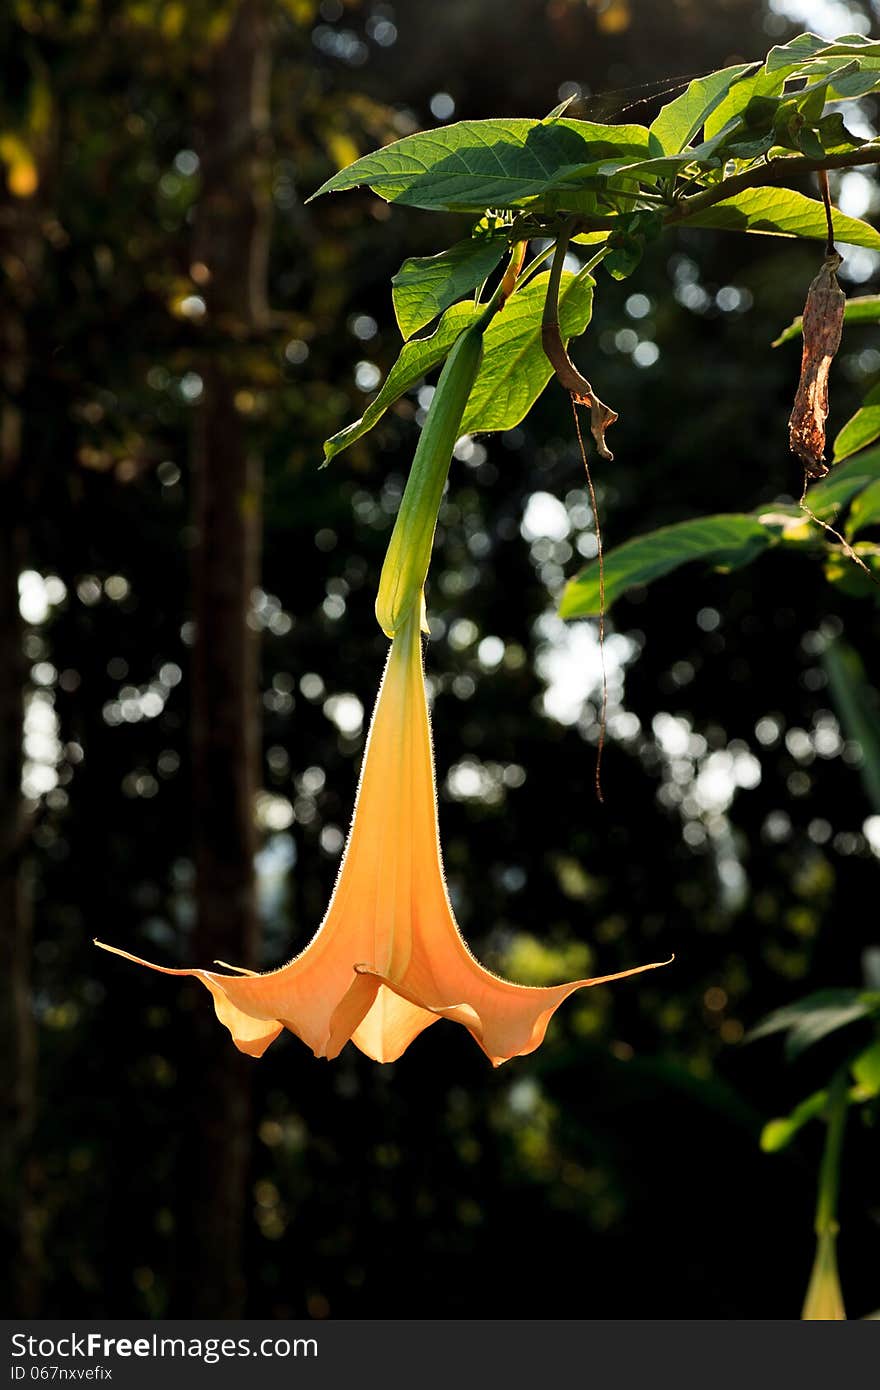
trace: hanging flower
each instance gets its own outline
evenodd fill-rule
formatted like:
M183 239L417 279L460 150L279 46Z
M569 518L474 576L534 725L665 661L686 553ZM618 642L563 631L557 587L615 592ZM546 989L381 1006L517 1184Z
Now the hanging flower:
M285 1027L295 1034L319 1056L333 1058L350 1039L368 1056L383 1063L396 1060L419 1033L442 1018L463 1024L495 1065L538 1048L555 1009L574 991L652 969L662 962L542 989L519 985L496 976L477 961L461 936L449 902L439 844L433 753L420 641L421 603L416 603L396 629L369 732L351 830L334 892L321 927L303 952L282 968L262 975L241 969L232 974L200 969L175 970L153 964L112 946L103 948L165 974L197 977L210 990L218 1018L229 1030L238 1049L259 1057Z

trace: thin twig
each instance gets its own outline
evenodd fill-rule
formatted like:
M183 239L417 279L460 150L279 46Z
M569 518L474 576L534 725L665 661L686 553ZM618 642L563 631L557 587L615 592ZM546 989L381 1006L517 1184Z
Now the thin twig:
M683 221L693 214L746 190L775 183L781 180L801 174L880 163L880 143L854 150L826 155L821 159L798 156L780 156L725 179L709 188L681 200L664 220L668 223Z
M689 217L749 189L770 186L787 179L807 173L880 164L880 143L876 142L859 149L823 156L822 160L800 156L778 156L755 165L740 173L722 179L713 185L687 197L679 197L663 217L664 225L676 225L687 221ZM614 230L620 226L619 215L588 215L577 217L575 232Z
M833 537L839 542L844 554L867 574L869 578L874 584L878 584L878 579L853 548L843 535L822 519L815 515L807 503L806 498L811 479L805 473L803 490L799 503L799 507L811 521Z

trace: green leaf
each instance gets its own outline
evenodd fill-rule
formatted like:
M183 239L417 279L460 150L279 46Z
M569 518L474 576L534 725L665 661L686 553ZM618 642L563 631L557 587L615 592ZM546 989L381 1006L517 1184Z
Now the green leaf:
M823 75L816 81L810 83L796 94L794 98L797 109L805 122L812 125L821 118L823 114L828 94L828 79ZM846 65L846 71L854 70L855 62L851 62Z
M769 72L762 66L757 72L742 76L731 83L727 92L705 120L704 133L707 140L718 134L733 117L745 115L750 102L755 98L774 98L782 92L785 78L784 73ZM767 111L772 108L768 104Z
M827 644L822 654L822 663L828 678L830 695L846 736L859 746L862 756L859 771L864 789L875 813L880 814L880 723L877 692L868 681L858 653L839 638Z
M468 403L461 433L511 428L523 418L546 385L553 371L540 345L541 321L548 273L539 274L510 298L485 333L483 362ZM372 429L389 407L445 359L459 335L482 311L470 303L457 303L446 310L432 336L407 341L374 400L361 417L328 439L323 447L325 464ZM592 312L592 278L583 272L578 276L564 273L560 288L560 331L564 340L585 330Z
M629 277L640 264L644 249L644 238L640 236L630 236L621 240L607 256L603 263L605 271L614 279L620 281Z
M876 70L878 60L877 55L865 55L846 45L833 54L830 50L817 56L801 66L801 75L809 80L815 77L836 79L842 74L849 74L855 70Z
M833 519L841 508L849 503L871 483L880 476L880 447L859 453L838 466L824 479L813 485L807 492L806 500L811 510L822 520Z
M786 1041L786 1055L793 1060L808 1048L832 1033L872 1016L872 1007L864 1000L854 1000L850 1005L829 1003L826 1007L816 1008L806 1015L789 1031Z
M407 259L392 280L392 296L395 313L403 338L407 339L429 323L453 303L481 284L498 264L508 244L506 238L468 238L436 256Z
M774 1119L767 1123L762 1132L760 1142L761 1149L766 1153L778 1152L787 1147L800 1129L812 1119L822 1117L828 1102L828 1093L825 1089L816 1092L796 1106L787 1117Z
M821 521L835 521L842 510L851 503L857 516L858 500L869 492L880 478L880 447L864 451L837 465L829 475L809 488L805 499L811 512ZM775 520L782 524L781 541L786 544L799 545L810 542L810 535L818 536L805 513L798 506L778 506L757 509L756 514L765 525L772 525ZM861 524L867 525L874 512L868 512L866 503L866 515ZM853 567L847 562L847 571Z
M780 1032L786 1032L786 1055L791 1061L809 1047L831 1033L871 1016L877 1007L876 997L854 989L840 988L821 990L773 1012L749 1033L748 1040L752 1041Z
M862 406L841 429L835 438L833 452L833 462L842 461L870 444L880 436L880 383L868 393Z
M806 32L797 36L784 45L774 46L767 55L765 66L766 70L771 73L783 68L790 68L814 57L828 48L828 41L810 32Z
M834 77L829 86L829 100L849 100L856 99L876 89L878 82L878 74L875 68L867 71L852 72L840 77Z
M488 207L512 207L527 204L541 194L589 171L594 172L600 162L611 157L644 158L650 153L646 128L635 125L604 125L565 118L542 121L523 119L466 121L406 137L360 159L325 182L312 197L367 185L387 201L431 210L444 209L481 212Z
M679 154L652 158L631 163L621 163L613 171L615 187L624 175L630 182L634 179L641 183L654 183L659 179L666 179L678 175L691 165L699 163L711 168L718 168L721 164L721 158L716 156L716 151L724 146L731 132L725 129L719 132L712 138ZM602 169L612 173L608 165L603 165ZM732 121L731 130L738 124Z
M862 530L868 527L880 524L880 478L870 484L854 498L851 505L846 528L847 537L851 540Z
M494 318L485 335L483 363L469 400L462 425L462 433L511 429L523 419L550 380L552 369L541 345L541 321L549 275L541 273L513 295L499 314ZM591 317L594 280L587 272L577 275L565 274L560 287L559 306L560 331L564 342L585 331Z
M725 97L735 80L753 68L755 64L738 64L692 81L681 95L661 109L650 128L650 134L656 138L664 154L675 155L685 149Z
M825 153L823 144L814 130L805 126L798 133L793 143L795 147L808 158L821 161Z
M861 147L868 142L855 135L846 127L843 114L839 112L833 112L819 121L815 128L821 144L823 155L850 152Z
M608 252L603 261L603 268L616 280L623 280L633 272L640 263L646 243L655 240L662 232L662 214L652 210L626 214L618 219L618 228L609 237Z
M861 322L873 322L880 321L880 295L856 296L847 300L844 316L845 324ZM771 344L774 348L802 335L803 323L802 315L798 315Z
M608 230L602 230L585 233L581 233L572 237L572 243L593 246L607 241L610 234Z
M827 234L825 212L822 202L789 189L781 188L757 188L747 190L682 218L689 225L732 231L743 231L783 236L811 238L825 241ZM835 236L838 241L880 250L880 233L864 221L843 215L835 210L833 214Z
M697 151L688 150L684 153L671 156L661 156L620 165L614 172L615 180L617 175L624 175L629 179L635 179L641 184L649 184L678 175L696 161L698 157Z
M772 131L767 134L752 138L738 138L730 140L726 145L723 153L732 158L751 161L769 153L776 141Z
M821 57L828 58L838 55L848 58L852 56L856 56L875 62L880 60L880 41L871 40L861 33L841 36L827 44Z
M689 562L699 559L721 567L734 567L748 562L774 542L774 531L751 516L739 514L723 514L691 520L654 531L626 542L608 553L604 560L606 608L610 608L617 599L633 586L647 584ZM600 609L598 561L593 561L567 584L558 610L563 618L594 616Z

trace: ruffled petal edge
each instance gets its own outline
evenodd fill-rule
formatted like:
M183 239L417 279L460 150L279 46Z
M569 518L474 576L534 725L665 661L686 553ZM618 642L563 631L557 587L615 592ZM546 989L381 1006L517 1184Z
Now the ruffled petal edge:
M530 1023L526 1021L515 1044L506 1050L496 1045L498 1029L490 1019L484 1018L476 1007L467 1001L445 1004L430 1003L419 991L407 985L406 981L396 981L360 963L354 967L360 977L372 979L426 1013L460 1023L467 1029L495 1067L515 1057L527 1055L537 1049L543 1041L551 1018L560 1005L573 993L581 989L609 983L660 968L673 962L674 955L665 960L654 962L605 975L548 987L538 987L519 985L494 975L475 960L474 965L482 991L494 984L501 988L510 1007L510 991L515 991L521 1004L527 1006L524 1018L528 1019L528 1005L539 1005ZM375 1060L397 1060L390 1057Z

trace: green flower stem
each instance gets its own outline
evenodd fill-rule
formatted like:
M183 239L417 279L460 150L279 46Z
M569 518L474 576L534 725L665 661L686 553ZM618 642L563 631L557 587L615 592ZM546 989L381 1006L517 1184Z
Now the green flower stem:
M828 1092L827 1129L825 1145L821 1164L815 1222L816 1235L834 1234L838 1231L837 1216L842 1149L849 1103L848 1068L842 1067L835 1074Z
M835 1073L827 1094L826 1118L827 1130L819 1177L815 1224L817 1240L816 1253L801 1317L805 1320L845 1320L846 1314L841 1290L836 1257L836 1242L838 1229L837 1210L839 1192L842 1150L849 1100L848 1069L845 1065Z
M518 280L518 287L521 288L534 276L553 252L555 243L551 242L545 249L536 254L530 262L521 273Z
M611 249L607 244L603 244L600 248L585 264L579 274L583 274L591 272L609 253Z
M525 251L520 242L513 247L507 271L479 318L460 335L446 359L421 433L384 562L376 602L376 619L388 637L393 637L421 598L430 562L437 517L453 453L468 400L482 361L484 332L512 292L514 280Z

